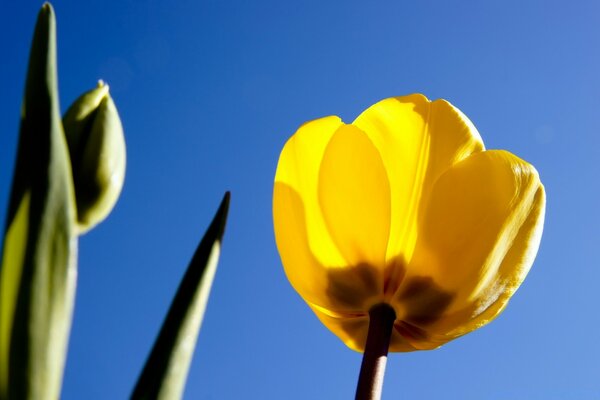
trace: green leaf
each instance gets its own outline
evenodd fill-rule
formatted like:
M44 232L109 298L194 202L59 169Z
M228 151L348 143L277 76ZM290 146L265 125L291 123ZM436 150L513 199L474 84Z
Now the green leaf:
M156 341L132 395L131 399L179 399L182 395L194 349L215 274L228 212L230 195L227 191L212 222L199 245L178 290Z
M17 158L7 216L0 274L0 399L55 399L59 398L73 307L76 277L77 234L75 225L76 213L70 163L60 116L57 85L55 15L51 5L47 3L40 9L32 43L22 113Z

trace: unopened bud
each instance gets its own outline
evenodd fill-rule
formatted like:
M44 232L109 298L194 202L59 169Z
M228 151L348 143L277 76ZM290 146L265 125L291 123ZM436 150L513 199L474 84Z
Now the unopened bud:
M123 130L117 110L110 95L108 86L100 80L98 87L84 94L73 103L66 113L63 119L63 124L71 159L80 233L84 233L106 218L114 206L120 194L124 180L126 161L126 154Z

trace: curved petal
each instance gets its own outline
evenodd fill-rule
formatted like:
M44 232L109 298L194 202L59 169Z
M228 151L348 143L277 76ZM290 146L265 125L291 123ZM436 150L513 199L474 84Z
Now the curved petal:
M345 262L339 251L331 239L321 213L317 194L319 171L325 148L336 131L343 124L338 117L332 116L307 122L301 126L293 136L287 141L280 155L274 182L286 184L300 196L306 214L305 221L308 238L308 245L311 252L321 265L337 266L344 265Z
M364 314L356 316L351 316L333 315L309 304L309 305L321 322L346 345L353 350L361 352L364 351L364 348L368 331L369 318L368 314Z
M492 321L503 311L511 297L523 281L532 265L539 246L544 222L545 204L545 191L541 184L535 194L529 214L521 226L499 267L495 278L479 296L460 310L449 314L440 319L438 323L428 328L432 331L438 332L453 337L464 335Z
M390 188L386 172L379 153L365 134L357 128L351 125L340 126L327 146L321 163L318 186L319 203L327 226L333 240L350 266L367 265L384 270L386 251L390 228ZM383 281L383 272L380 279Z
M417 236L416 222L420 207L425 203L433 183L443 171L473 153L482 151L484 147L479 133L467 117L445 100L430 101L422 95L416 94L402 97L389 98L377 103L366 110L352 123L367 133L372 141L379 150L390 180L392 205L390 236L387 254L388 261L399 256L405 260L410 260Z
M507 301L523 280L532 264L539 245L543 225L545 201L544 190L536 170L528 163L505 151L488 151L474 154L451 168L441 176L435 184L425 210L419 219L419 236L407 278L394 298L394 306L401 311L402 319L427 327L429 331L454 337L474 329L490 320L501 311ZM419 276L428 277L436 289L433 293L443 292L450 296L442 307L435 310L417 310L407 294L409 275L415 276L418 272ZM431 298L431 294L418 290L413 294Z
M383 289L380 271L367 265L349 266L329 266L321 264L311 250L308 236L307 223L308 218L300 195L288 185L277 181L274 188L273 205L273 214L276 243L279 251L286 275L292 285L305 301L313 307L318 307L329 314L357 315L369 310L371 306L380 300Z
M322 323L351 349L359 352L363 352L365 347L369 326L369 318L367 313L354 315L347 315L331 313L313 305L308 304ZM418 350L422 350L435 349L449 340L445 338L432 337L422 329L403 321L395 321L390 340L389 352L408 352Z

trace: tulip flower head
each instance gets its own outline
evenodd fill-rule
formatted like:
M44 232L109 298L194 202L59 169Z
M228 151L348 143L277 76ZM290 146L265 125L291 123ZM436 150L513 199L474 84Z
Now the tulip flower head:
M273 196L273 215L276 242L288 280L321 321L350 348L363 352L369 326L369 311L379 304L388 304L395 313L389 350L397 352L432 349L485 325L499 315L530 269L540 244L545 210L545 191L533 166L505 150L486 150L477 129L462 112L444 100L430 101L422 95L413 95L386 99L368 108L351 124L345 124L338 117L330 116L305 123L285 144L278 163Z

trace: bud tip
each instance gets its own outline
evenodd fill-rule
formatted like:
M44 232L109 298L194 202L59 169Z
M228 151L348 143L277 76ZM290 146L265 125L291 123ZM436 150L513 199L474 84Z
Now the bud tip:
M97 83L97 88L101 88L106 87L106 88L108 92L109 86L104 80L100 79L99 79Z

